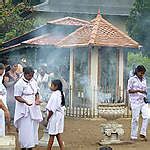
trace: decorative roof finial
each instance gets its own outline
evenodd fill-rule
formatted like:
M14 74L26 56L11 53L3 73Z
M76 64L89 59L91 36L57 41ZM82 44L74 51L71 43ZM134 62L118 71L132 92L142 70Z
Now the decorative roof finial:
M100 12L100 8L98 8L98 12L97 15L100 16L101 15Z
M98 10L97 17L101 17L100 8L98 8Z

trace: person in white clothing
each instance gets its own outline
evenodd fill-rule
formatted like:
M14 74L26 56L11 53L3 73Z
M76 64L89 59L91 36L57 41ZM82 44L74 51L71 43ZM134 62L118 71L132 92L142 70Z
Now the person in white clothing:
M14 120L14 124L17 129L18 129L19 135L19 140L20 146L22 149L23 150L27 149L26 148L30 150L38 144L38 134L39 122L43 121L42 120L42 114L40 108L40 103L38 89L37 82L33 79L34 71L31 67L27 67L23 68L23 76L18 81L15 85L14 90L14 95L16 99L16 104Z
M146 78L145 80L144 75L146 71L145 67L142 65L138 65L135 71L135 75L128 80L128 88L129 98L131 105L132 116L131 133L131 139L132 141L136 141L138 137L137 132L138 134L138 124L140 112L142 113L142 119L143 117L142 125L140 133L140 139L145 141L147 140L146 135L147 128L148 124L148 105L146 101L147 93Z
M3 84L2 82L3 82L4 71L5 69L4 65L1 63L0 64L0 136L5 136L5 117L8 122L8 126L10 122L10 114L7 108L6 99L6 89Z
M35 80L36 80L39 87L42 99L42 100L47 102L49 98L49 90L48 86L49 80L49 75L47 73L47 67L43 65L43 66L40 67L39 72L38 70L34 76Z
M64 127L64 117L65 101L64 94L62 90L63 87L61 81L59 80L52 80L50 89L53 91L51 96L46 107L46 108L48 111L48 116L47 118L48 124L47 126L48 132L50 136L48 144L48 150L51 150L53 143L55 135L57 139L60 147L60 150L64 150L63 141L62 143L61 133L63 133Z

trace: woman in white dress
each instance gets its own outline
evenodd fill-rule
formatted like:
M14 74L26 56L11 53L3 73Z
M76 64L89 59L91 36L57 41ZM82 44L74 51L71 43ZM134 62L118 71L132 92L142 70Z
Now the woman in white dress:
M43 121L42 120L42 115L40 110L39 101L39 96L37 82L33 79L34 71L31 67L25 67L23 70L24 74L15 85L14 90L14 95L17 101L16 102L15 114L14 119L14 124L17 129L18 129L19 133L19 139L20 147L24 150L27 148L27 149L32 150L33 147L38 144L38 134L39 122Z
M2 81L3 83L3 77L5 68L3 64L0 63L0 136L5 136L5 117L8 122L10 121L10 114L7 108L6 101L6 89L3 84Z
M63 133L64 127L64 115L65 101L64 94L62 90L63 87L61 81L59 80L53 80L51 83L51 87L49 88L53 91L51 96L46 107L46 108L48 111L48 118L47 116L48 124L47 126L48 132L50 136L48 144L48 150L51 150L53 143L55 135L56 137L60 147L60 150L64 150L63 142L61 137L61 133Z
M6 72L5 73L3 83L6 88L7 92L7 98L6 96L7 101L7 105L11 116L11 121L13 125L14 117L15 109L15 105L16 101L14 95L14 86L18 80L19 78L19 74L16 72L18 68L18 64L15 62L11 62L10 70Z

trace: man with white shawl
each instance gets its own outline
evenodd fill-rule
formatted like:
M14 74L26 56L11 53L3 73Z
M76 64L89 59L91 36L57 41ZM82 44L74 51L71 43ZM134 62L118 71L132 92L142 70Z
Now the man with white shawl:
M32 150L33 147L38 144L38 134L39 122L43 121L42 120L42 115L39 104L40 104L38 89L37 82L33 79L34 71L31 67L25 67L23 70L24 74L22 78L15 84L14 93L14 95L17 101L16 102L15 114L14 119L14 124L17 129L18 129L19 133L19 139L20 147L24 150L27 148L27 149Z

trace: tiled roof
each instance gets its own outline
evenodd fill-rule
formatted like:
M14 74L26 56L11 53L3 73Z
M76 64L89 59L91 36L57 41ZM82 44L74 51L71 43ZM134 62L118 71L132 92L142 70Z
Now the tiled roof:
M56 43L63 39L67 34L65 33L56 33L53 31L55 33L51 33L45 34L41 36L36 37L26 41L22 42L23 44L38 45L56 45ZM76 18L70 17L66 17L64 18L63 18L47 22L49 24L64 25L82 26L83 26L91 23L85 20L83 20Z
M84 26L78 29L77 30L66 37L59 42L58 41L58 46L63 47L76 47L93 45L94 46L101 46L120 47L125 47L138 48L139 44L117 28L101 17L100 13L98 13L97 17L91 21L91 24L89 25Z
M14 48L19 47L22 45L20 43L18 44L4 48L0 49L0 53L4 51L7 51Z
M50 21L47 23L56 24L69 25L80 26L87 25L85 24L89 24L91 23L85 20L80 19L71 17L65 17L63 18L51 21Z
M40 46L44 45L46 46L47 45L54 45L61 40L64 36L63 35L55 36L57 35L48 34L44 34L44 35L36 37L37 38L32 38L32 39L22 42L23 44L38 45L42 45Z

